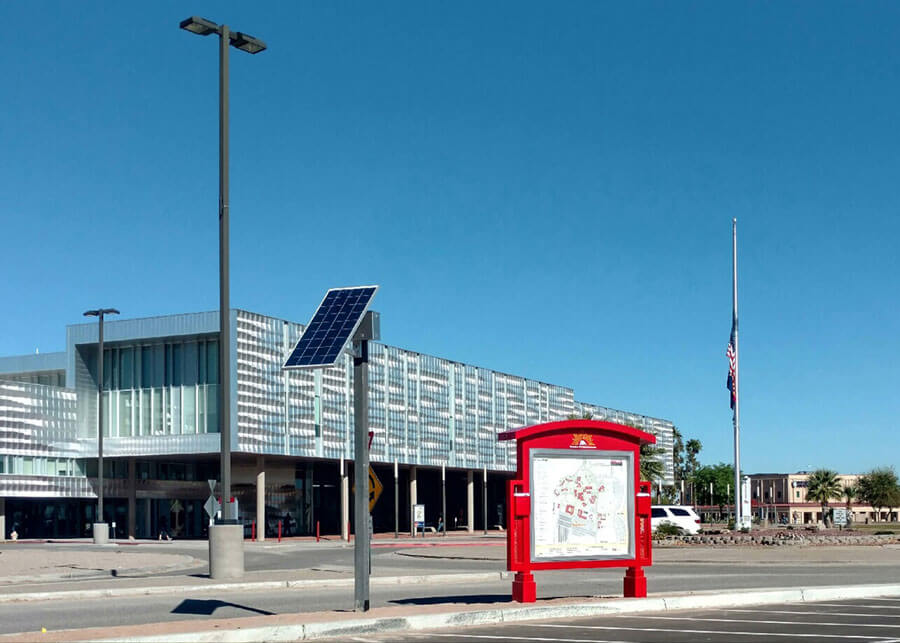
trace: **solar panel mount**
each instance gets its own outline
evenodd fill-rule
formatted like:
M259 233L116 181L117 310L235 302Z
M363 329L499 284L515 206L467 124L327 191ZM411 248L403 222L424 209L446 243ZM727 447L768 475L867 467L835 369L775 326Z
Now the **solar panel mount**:
M370 286L335 288L328 290L318 308L284 364L283 369L320 368L334 365L359 326L378 288L377 284Z

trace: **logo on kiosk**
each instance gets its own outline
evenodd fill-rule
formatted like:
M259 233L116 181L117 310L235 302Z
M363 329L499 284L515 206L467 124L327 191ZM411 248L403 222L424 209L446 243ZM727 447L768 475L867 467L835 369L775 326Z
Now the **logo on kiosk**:
M576 433L572 435L572 442L569 448L578 449L595 449L597 448L594 442L592 434L580 433Z

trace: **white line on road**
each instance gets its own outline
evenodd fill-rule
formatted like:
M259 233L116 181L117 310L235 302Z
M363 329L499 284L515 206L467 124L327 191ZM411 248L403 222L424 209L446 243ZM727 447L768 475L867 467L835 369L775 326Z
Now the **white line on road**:
M900 606L886 605L853 604L852 607L874 609L900 609ZM813 602L809 602L808 605L823 606L847 607L847 603L831 603ZM864 600L874 600L869 597ZM856 599L847 599L851 601Z
M682 621L714 622L723 623L747 623L781 625L795 625L802 626L806 625L847 627L848 626L857 627L880 628L891 628L896 629L897 625L881 624L847 623L838 623L818 621L814 623L799 623L795 621L762 620L744 619L711 618L707 617L658 616L654 615L642 614L640 615L620 615L616 617L622 619L631 618Z
M754 609L740 609L730 608L721 610L728 612L751 613L789 614L806 615L846 616L849 617L867 617L876 616L871 613L848 613L825 611L782 610ZM900 618L900 615L887 614L889 615L876 615L880 618Z
M571 643L629 643L625 641L602 639L582 639L560 638L532 637L505 635L486 635L464 634L450 634L428 633L428 638L437 637L458 638L511 641L512 640L544 642Z
M872 641L878 641L882 638L878 636L854 635L824 634L820 633L792 633L754 632L744 632L729 630L725 631L658 628L627 627L549 624L530 624L530 627L563 628L595 629L643 632L676 633L686 634L685 633L710 635L737 636L778 637L811 638L823 639L824 638L857 639Z

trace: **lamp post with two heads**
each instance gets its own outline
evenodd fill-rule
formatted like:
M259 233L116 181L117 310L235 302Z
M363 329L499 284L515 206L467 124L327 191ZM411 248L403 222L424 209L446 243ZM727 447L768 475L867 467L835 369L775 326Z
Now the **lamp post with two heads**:
M96 544L108 543L109 531L104 519L104 489L103 444L103 389L104 345L103 324L105 315L121 313L115 308L103 308L86 311L83 316L98 317L98 353L97 366L98 400L97 408L98 424L98 500L97 515L93 527L93 539Z
M231 349L230 345L229 256L229 45L251 54L256 54L266 49L265 42L241 32L232 32L227 25L221 25L193 15L179 23L182 29L201 36L219 35L219 246L220 318L218 417L219 415L221 445L220 452L222 511L222 520L210 530L210 575L214 578L238 577L243 575L242 529L237 521L237 514L231 494L231 464L230 361ZM213 536L214 527L222 526L221 535Z

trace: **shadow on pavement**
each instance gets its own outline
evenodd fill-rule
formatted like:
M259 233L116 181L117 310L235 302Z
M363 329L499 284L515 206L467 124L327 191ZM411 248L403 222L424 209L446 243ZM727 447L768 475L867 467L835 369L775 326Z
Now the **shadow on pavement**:
M488 594L474 595L442 596L400 599L389 601L391 603L399 605L426 605L456 603L477 604L500 603L512 603L510 594L506 594Z
M176 614L211 615L219 608L230 607L263 615L274 615L275 613L229 602L213 599L204 600L196 599L185 599L170 612Z

